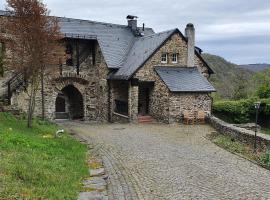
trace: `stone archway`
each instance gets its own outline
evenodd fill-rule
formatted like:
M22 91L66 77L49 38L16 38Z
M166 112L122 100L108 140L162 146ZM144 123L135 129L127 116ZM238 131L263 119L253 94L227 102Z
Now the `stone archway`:
M58 94L55 103L55 118L60 119L80 119L84 118L84 102L83 97L80 91L73 85L66 85Z

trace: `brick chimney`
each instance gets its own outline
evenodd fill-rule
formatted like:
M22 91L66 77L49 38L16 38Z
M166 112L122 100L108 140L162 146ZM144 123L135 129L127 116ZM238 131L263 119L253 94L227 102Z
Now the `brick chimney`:
M189 67L193 67L195 66L195 62L194 58L195 54L195 29L193 24L191 23L187 24L187 25L185 29L185 35L188 41L188 45L187 62L187 66Z
M136 31L137 29L137 19L138 17L137 16L129 15L127 16L128 26L129 27L130 27L132 31Z

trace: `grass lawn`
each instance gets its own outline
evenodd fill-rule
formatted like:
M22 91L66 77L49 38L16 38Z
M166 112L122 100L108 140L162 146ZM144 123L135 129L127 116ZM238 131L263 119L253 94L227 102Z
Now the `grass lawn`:
M81 186L80 182L84 177L88 175L88 168L86 163L87 147L81 144L66 134L63 135L59 138L54 138L54 134L58 127L54 124L37 120L34 120L34 124L32 129L26 128L26 121L23 119L17 119L11 115L6 113L0 113L0 200L23 199L44 199L61 200L66 199L71 200L77 198L77 194Z
M265 134L269 134L270 136L270 128L263 128L263 126L261 132Z
M259 149L254 153L253 147L250 146L246 144L244 144L236 140L230 136L226 135L218 134L211 134L210 136L209 134L209 139L214 143L223 148L233 153L236 153L242 155L242 156L247 158L256 162L260 165L268 169L270 169L270 150L263 150Z

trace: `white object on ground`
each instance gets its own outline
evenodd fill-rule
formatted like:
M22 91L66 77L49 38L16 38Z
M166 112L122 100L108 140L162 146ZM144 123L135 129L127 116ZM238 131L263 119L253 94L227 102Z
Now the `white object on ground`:
M61 129L59 130L55 133L56 138L57 137L61 136L60 135L60 134L64 133L64 129Z

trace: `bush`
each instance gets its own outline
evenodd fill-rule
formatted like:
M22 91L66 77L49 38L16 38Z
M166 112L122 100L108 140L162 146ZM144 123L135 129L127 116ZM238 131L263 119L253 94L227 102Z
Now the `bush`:
M263 163L265 165L270 167L270 150L266 151L259 159L259 161Z
M267 85L262 85L257 89L256 94L259 98L270 98L270 87Z
M248 99L236 100L234 101L230 100L220 101L214 102L213 106L213 110L214 114L226 121L233 123L246 123L254 120L255 113L254 102L259 100L255 98L250 98ZM260 102L261 100L260 114L264 115L265 116L269 116L270 114L270 98L268 99L261 99Z

